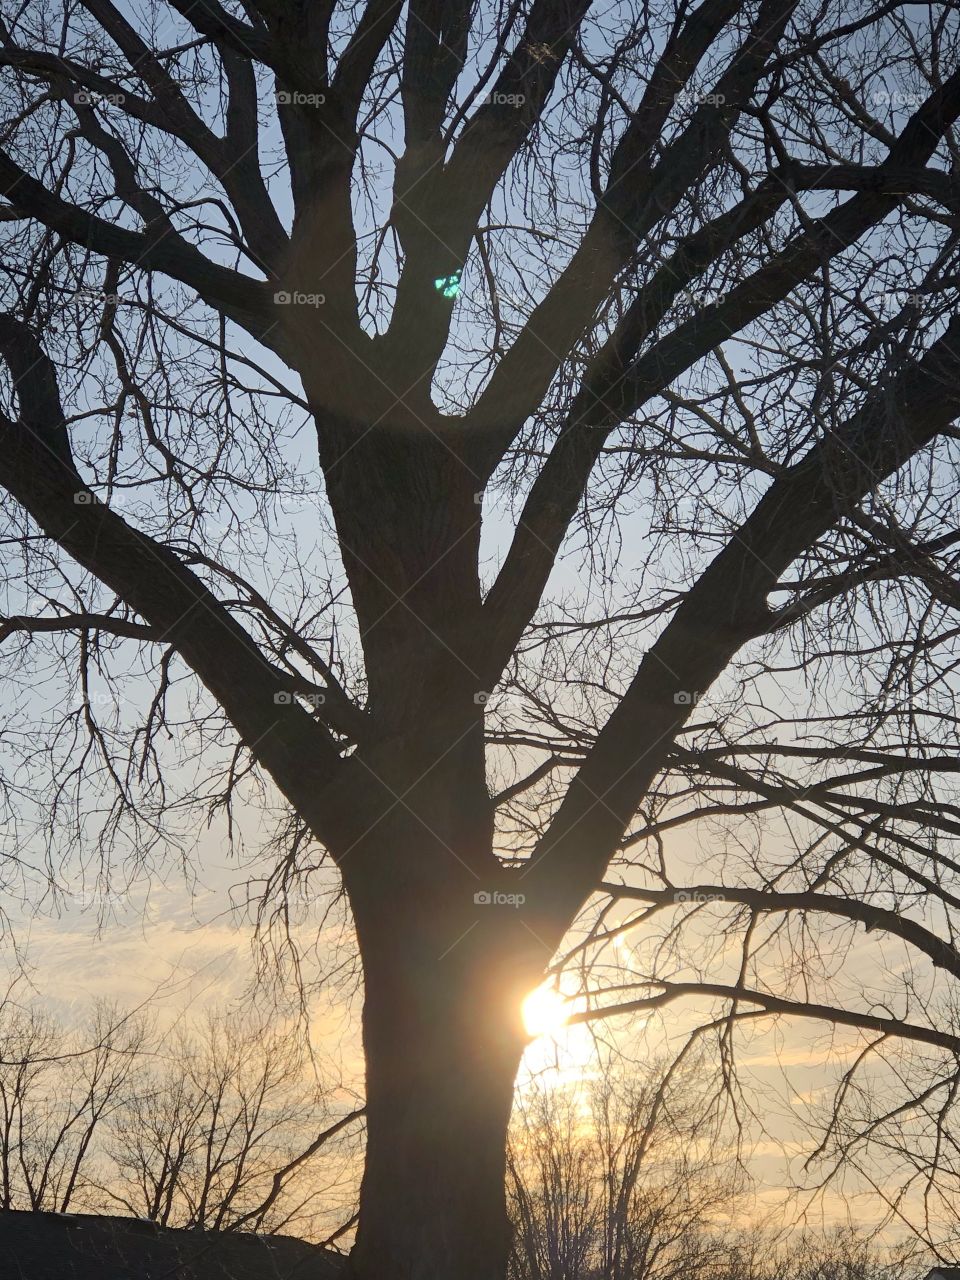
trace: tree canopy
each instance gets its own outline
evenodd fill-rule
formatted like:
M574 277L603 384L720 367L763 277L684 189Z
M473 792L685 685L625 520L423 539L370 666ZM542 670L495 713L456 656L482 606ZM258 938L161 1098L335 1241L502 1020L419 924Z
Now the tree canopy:
M268 910L321 865L336 867L354 916L364 971L370 1173L360 1234L359 1274L437 1275L478 1228L463 1227L480 1185L502 1184L505 1100L520 1051L519 996L558 968L577 977L582 1021L697 1003L693 1042L713 1037L728 1100L738 1034L763 1019L797 1016L860 1033L820 1154L914 1130L907 1181L954 1174L948 1130L957 1084L956 650L959 346L956 7L715 0L654 3L271 0L143 3L31 1L3 16L1 353L7 370L0 456L7 607L1 631L8 691L1 734L10 887L56 876L65 849L96 850L105 874L142 874L188 838L198 815L257 805L278 819ZM463 1178L443 1179L443 1240L421 1265L408 1226L428 1215L411 1161L452 1168L451 1116L483 1155ZM894 1071L896 1098L878 1106L860 1074L878 1056ZM487 1068L488 1106L465 1102L477 1061ZM501 1246L467 1277L502 1275ZM412 1097L434 1111L397 1120Z

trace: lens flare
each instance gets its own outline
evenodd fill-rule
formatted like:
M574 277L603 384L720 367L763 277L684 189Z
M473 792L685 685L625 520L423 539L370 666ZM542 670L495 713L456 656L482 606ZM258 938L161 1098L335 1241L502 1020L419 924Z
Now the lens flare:
M566 1025L569 1014L566 999L553 987L542 986L534 990L524 999L522 1007L522 1016L527 1033L532 1037L551 1035L556 1034Z

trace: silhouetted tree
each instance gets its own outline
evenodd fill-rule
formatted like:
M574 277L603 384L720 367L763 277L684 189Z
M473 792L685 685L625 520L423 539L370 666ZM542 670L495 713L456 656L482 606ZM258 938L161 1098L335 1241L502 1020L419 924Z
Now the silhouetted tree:
M737 1241L717 1228L716 1219L738 1207L741 1178L737 1171L723 1170L707 1148L698 1150L702 1090L693 1073L687 1073L669 1106L664 1107L653 1063L648 1081L638 1084L610 1065L595 1082L575 1089L536 1086L519 1101L508 1157L510 1208L515 1227L511 1274L518 1280L676 1280L690 1276L711 1277L719 1265L730 1266L738 1249Z
M519 1007L578 918L577 959L595 1018L690 1003L722 1050L722 1085L734 1090L737 1030L768 1017L816 1018L863 1036L862 1063L902 1042L927 1054L914 1100L941 1090L940 1124L954 1101L960 1040L950 998L957 975L954 648L958 550L955 418L959 410L956 6L738 0L597 6L586 0L290 0L185 0L118 7L109 0L37 0L6 8L0 31L4 293L0 348L9 373L0 452L9 606L2 628L11 693L2 736L11 887L30 888L34 828L47 829L50 876L63 848L101 849L105 877L148 875L183 812L283 801L285 852L265 889L272 904L325 858L343 879L363 962L368 1142L354 1265L360 1280L501 1280L506 1266L505 1139L524 1034ZM868 987L833 961L863 926L875 936ZM612 983L604 980L604 950L628 925L644 942ZM699 853L669 833L693 820L708 834ZM70 697L49 682L68 668L77 681Z
M52 1015L9 999L0 1008L0 1206L10 1208L65 1212L88 1196L94 1180L90 1169L101 1129L129 1099L128 1087L146 1033L142 1018L119 1015L114 1007L99 1004L89 1019L69 1034Z
M109 1159L104 1187L111 1201L128 1211L165 1225L206 1230L290 1231L309 1236L318 1217L329 1214L349 1193L349 1163L329 1160L334 1139L360 1117L356 1109L328 1123L307 1142L306 1126L317 1125L326 1105L325 1093L313 1083L299 1036L270 1029L259 1020L214 1013L193 1031L181 1030L165 1043L154 1066L142 1061L122 1107L111 1117L106 1148Z

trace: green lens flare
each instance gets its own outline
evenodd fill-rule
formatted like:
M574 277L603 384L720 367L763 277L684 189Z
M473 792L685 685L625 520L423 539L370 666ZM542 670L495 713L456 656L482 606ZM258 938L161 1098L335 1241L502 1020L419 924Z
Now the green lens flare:
M434 286L437 291L442 293L443 298L452 299L458 297L460 286L461 270L458 270L447 276L439 277L434 280Z

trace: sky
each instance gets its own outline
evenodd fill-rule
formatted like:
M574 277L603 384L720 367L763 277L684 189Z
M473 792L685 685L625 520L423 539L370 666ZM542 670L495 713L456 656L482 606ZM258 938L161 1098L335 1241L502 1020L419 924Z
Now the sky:
M246 863L229 850L221 822L199 833L186 873L179 867L179 850L159 851L144 882L103 894L96 889L96 857L84 829L56 874L67 897L58 909L48 902L39 915L10 903L11 938L40 1000L67 1017L95 998L108 998L129 1006L148 1001L168 1018L247 998L255 973L249 920L231 910L248 877L261 867L256 851L267 826L253 800L241 804L237 818L246 835ZM790 1025L754 1039L741 1062L755 1083L769 1133L758 1139L750 1159L761 1199L778 1203L798 1169L807 1120L806 1107L821 1098L830 1076L850 1058L853 1037L830 1039L821 1027ZM311 1007L316 1045L352 1080L360 1071L355 996L348 1002L342 988L315 992ZM593 1041L584 1029L537 1040L527 1055L521 1080L549 1078L557 1089L588 1076L595 1065ZM620 587L643 575L649 520L641 490L624 520L616 570ZM586 576L584 558L573 545L560 560L548 593L572 606L596 601L596 582ZM652 1057L687 1030L687 1015L677 1012L661 1023L616 1029L629 1052ZM330 546L313 497L285 502L286 527L301 539L293 557L307 557L310 546ZM502 554L516 513L503 495L493 495L484 504L484 558L490 573ZM315 481L311 436L289 427L280 450L292 469ZM7 719L35 731L29 716L39 714L44 693L35 687L6 709ZM758 689L766 704L803 702L808 691L797 683L772 682ZM859 943L850 972L852 986L870 981L876 958L876 941ZM256 581L271 585L281 561L268 550L266 556L246 555L245 564ZM317 941L318 968L336 968L340 938L336 922ZM360 232L369 233L388 205L388 193L381 184L372 207L356 203ZM699 849L693 837L679 834L673 844L680 865L696 866ZM237 350L255 357L283 382L290 379L277 360L244 341ZM678 552L659 566L663 581L683 579L689 569ZM464 390L455 361L438 382L451 399ZM136 717L145 685L134 676L125 693L131 704L120 712ZM464 273L462 314L467 317L476 281L472 266ZM482 331L465 317L457 335L468 346ZM382 119L382 140L396 142L396 111ZM581 179L569 165L563 172L574 205ZM303 923L304 944L312 948L318 926L315 914ZM186 689L173 693L173 705L188 714ZM289 202L278 182L278 208L289 221ZM749 368L750 352L733 347L731 358ZM689 552L692 561L701 560L712 548L696 544ZM497 213L508 222L519 210L502 202ZM237 543L235 532L219 528L227 550ZM264 135L265 152L279 140L274 126ZM531 257L531 288L543 291ZM35 795L21 797L24 810L41 803ZM16 839L18 852L32 846L41 864L41 849ZM830 1213L843 1214L842 1204L830 1199ZM171 22L169 38L172 44L179 26ZM54 686L54 711L63 694ZM384 283L392 283L387 261ZM19 596L16 608L31 604ZM207 530L217 536L216 520Z

